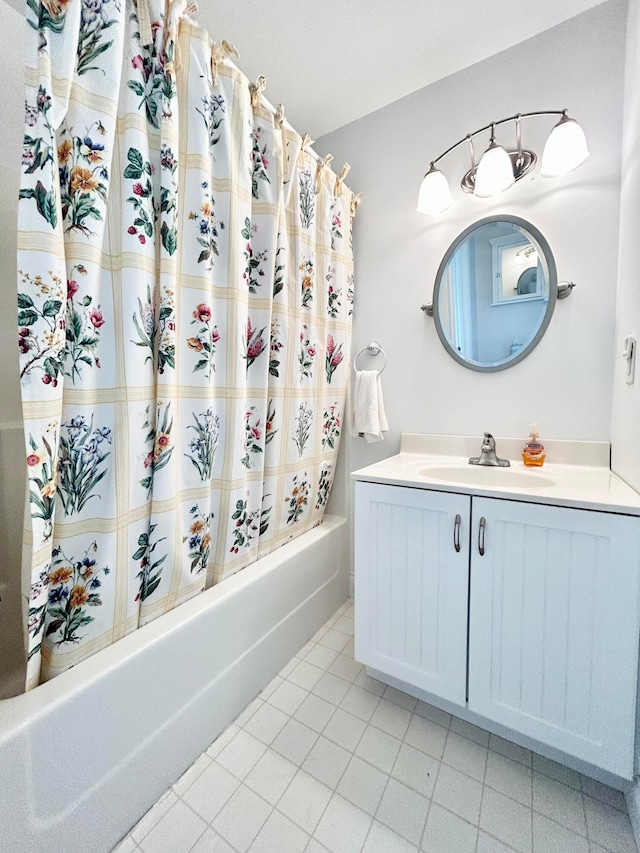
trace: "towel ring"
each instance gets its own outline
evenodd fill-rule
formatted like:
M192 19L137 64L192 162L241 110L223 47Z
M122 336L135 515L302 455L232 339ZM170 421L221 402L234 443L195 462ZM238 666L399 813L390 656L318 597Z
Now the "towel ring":
M384 363L378 372L378 376L383 372L386 367L387 361L387 357L385 352L381 346L377 341L371 341L368 345L360 349L357 353L354 359L354 370L357 370L357 360L361 354L366 352L372 356L376 356L381 353L384 359Z

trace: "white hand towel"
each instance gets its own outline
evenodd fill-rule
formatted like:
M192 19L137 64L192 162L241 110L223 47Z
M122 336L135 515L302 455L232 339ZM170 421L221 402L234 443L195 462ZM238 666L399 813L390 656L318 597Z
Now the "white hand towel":
M365 436L366 441L370 443L383 440L383 432L389 429L384 407L380 377L378 371L374 370L356 371L353 401L353 435Z

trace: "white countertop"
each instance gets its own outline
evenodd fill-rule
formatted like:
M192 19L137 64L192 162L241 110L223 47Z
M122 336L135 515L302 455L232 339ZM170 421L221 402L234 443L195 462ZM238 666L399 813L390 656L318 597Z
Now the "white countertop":
M640 495L603 464L608 458L608 444L603 442L544 442L548 456L563 461L546 461L542 468L526 468L515 448L521 449L524 440L495 438L498 457L510 458L511 467L477 470L482 466L471 466L468 462L469 455L479 456L481 439L465 436L420 436L403 434L400 453L352 473L353 480L524 501L628 514L640 516ZM474 478L492 477L493 484L478 483ZM577 464L565 460L583 459L594 464ZM514 484L525 478L526 485Z

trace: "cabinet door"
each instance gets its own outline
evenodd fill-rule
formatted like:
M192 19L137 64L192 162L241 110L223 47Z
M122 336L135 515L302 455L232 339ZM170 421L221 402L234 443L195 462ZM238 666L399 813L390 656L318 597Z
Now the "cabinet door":
M469 708L506 726L626 778L632 778L638 660L640 544L640 519L620 515L473 497L469 663ZM480 522L484 517L484 557L479 554Z
M355 502L355 658L368 666L458 704L465 704L468 585L468 557L470 497L448 493L357 482Z

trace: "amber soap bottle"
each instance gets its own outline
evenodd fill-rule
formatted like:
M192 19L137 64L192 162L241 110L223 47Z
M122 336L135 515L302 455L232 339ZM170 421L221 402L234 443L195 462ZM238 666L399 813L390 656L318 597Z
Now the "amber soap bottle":
M532 423L529 437L525 443L522 454L523 464L528 467L542 467L545 460L545 450L544 446L540 440L537 425Z

